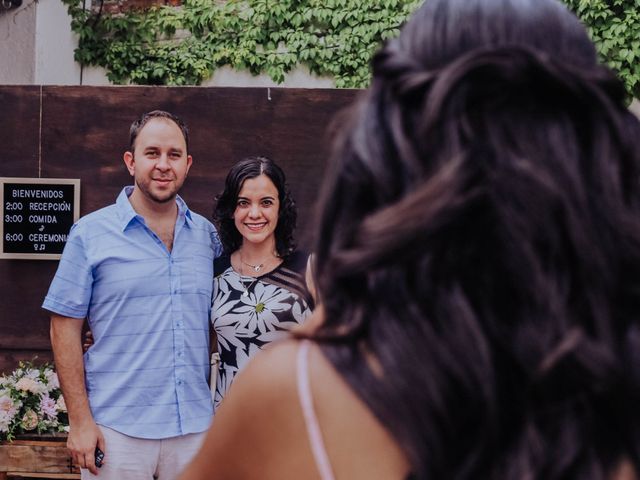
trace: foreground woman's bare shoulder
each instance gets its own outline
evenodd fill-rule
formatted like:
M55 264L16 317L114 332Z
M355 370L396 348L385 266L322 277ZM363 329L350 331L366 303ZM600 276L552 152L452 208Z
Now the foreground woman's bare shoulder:
M237 377L217 413L204 446L181 480L192 480L209 478L238 480L260 478L264 480L319 479L318 469L314 459L298 393L297 376L297 359L300 341L288 340L273 345L255 356ZM370 480L404 478L409 468L404 455L386 430L330 363L316 344L310 344L308 365L312 402L328 457L337 478L365 479Z
M272 479L314 478L305 476L313 459L300 443L300 439L304 440L305 430L303 419L297 399L295 368L297 342L285 341L273 345L255 355L246 367L238 374L216 414L203 446L190 466L182 476L181 480L212 479Z

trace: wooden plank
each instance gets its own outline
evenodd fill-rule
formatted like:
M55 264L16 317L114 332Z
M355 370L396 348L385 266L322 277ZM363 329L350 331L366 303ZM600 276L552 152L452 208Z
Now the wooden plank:
M272 157L284 168L300 211L299 226L302 233L306 231L328 153L327 127L336 112L353 102L357 91L325 89L163 87L159 88L132 87L45 87L43 91L43 176L81 178L82 188L81 214L85 214L112 203L124 184L132 183L122 161L122 154L127 147L129 126L142 112L154 109L165 109L180 115L190 127L190 152L194 158L194 164L181 194L194 210L210 218L214 196L221 190L227 171L237 160L250 155L264 155Z
M60 479L80 479L79 469L72 464L71 457L66 447L67 433L52 433L50 434L22 434L11 442L0 442L0 480L7 478L37 478Z
M53 360L52 352L50 348L46 350L34 349L24 349L0 348L0 375L3 373L10 374L16 367L20 361L30 361L35 359L35 363L39 365L46 362L52 362ZM8 343L11 339L7 340L3 337L3 342ZM42 327L43 331L46 327Z
M0 445L0 464L1 468L8 472L43 473L74 473L78 470L72 465L71 458L65 444L58 444L54 446L44 445L22 445L7 443Z
M42 261L5 259L0 261L0 309L0 332L0 349L9 349L40 350L50 349L50 344L48 331L49 325L49 318L48 313L41 309L41 305L57 266L57 261L46 260ZM0 356L4 356L2 351Z
M64 432L53 432L51 433L25 433L17 435L15 439L10 443L17 444L32 444L34 441L40 443L53 443L54 446L60 445L60 442L66 443L68 438L68 434Z
M46 473L24 472L15 472L9 471L7 474L9 478L34 478L57 479L80 479L81 477L80 473ZM0 480L2 480L2 472L0 472Z
M40 110L40 86L0 86L0 144L3 148L0 176L15 177L33 177L38 175Z
M51 274L50 266L39 262L18 262L4 259L0 264L0 331L0 372L6 372L14 368L19 360L32 358L31 350L50 349L46 327L46 319L37 303L37 299L45 290L47 282L46 277ZM39 168L40 102L40 86L0 86L0 143L3 147L3 155L0 164L0 176L23 177L37 177ZM23 346L27 346L25 350L12 351ZM4 352L3 348L12 348Z

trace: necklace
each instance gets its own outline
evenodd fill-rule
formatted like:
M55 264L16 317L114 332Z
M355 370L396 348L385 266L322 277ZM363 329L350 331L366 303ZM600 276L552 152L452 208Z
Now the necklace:
M257 277L254 277L252 281L250 281L248 285L245 282L242 277L244 276L243 264L252 267L256 274L264 266L264 262L260 263L261 264L255 266L247 263L243 261L241 253L240 255L240 262L241 260L240 269L240 273L241 277L240 280L244 290L241 296L248 297L249 295L249 290L257 280Z
M257 281L257 277L256 277L247 285L241 277L241 282L244 289L242 296L247 297L249 296L249 290L253 284Z
M244 276L243 264L253 269L255 273L259 273L262 268L264 267L266 262L273 256L277 256L276 254L272 254L267 257L256 265L254 265L244 261L242 256L242 252L240 249L240 271L241 277ZM249 289L255 284L258 278L254 276L253 280L248 283L248 286L242 278L240 279L244 290L241 296L248 297L249 295Z
M256 273L260 271L264 266L264 260L263 263L259 263L258 265L255 265L242 261L243 264L252 268Z
M273 256L277 257L277 254L273 253L268 256L261 261L257 264L252 264L244 261L242 255L241 251L240 254L240 259L241 263L249 267L251 267L257 274L264 267L266 262Z

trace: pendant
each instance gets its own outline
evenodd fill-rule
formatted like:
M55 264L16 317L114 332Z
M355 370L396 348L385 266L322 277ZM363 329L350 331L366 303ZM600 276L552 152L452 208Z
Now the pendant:
M261 265L257 265L253 267L254 270L257 274L260 271L263 266L263 264L259 264Z

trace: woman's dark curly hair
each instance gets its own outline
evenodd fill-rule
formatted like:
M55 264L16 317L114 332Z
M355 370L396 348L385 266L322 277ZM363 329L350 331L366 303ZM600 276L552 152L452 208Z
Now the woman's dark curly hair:
M255 178L264 174L272 181L278 191L279 203L278 221L275 232L276 250L279 257L284 258L291 254L295 249L294 233L297 219L297 208L288 188L283 170L271 159L259 156L245 158L236 163L230 170L226 178L223 192L215 198L214 203L213 221L218 231L225 253L230 255L242 245L242 237L235 225L233 217L236 207L237 199L245 180Z
M415 478L458 480L605 480L624 460L640 470L640 123L627 109L623 85L599 61L584 26L557 0L426 0L396 39L387 43L374 59L372 85L354 109L338 140L321 194L316 247L317 283L326 318L314 335L326 356L407 453Z

